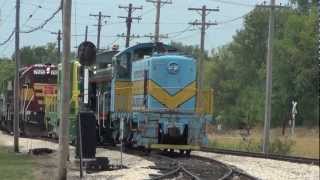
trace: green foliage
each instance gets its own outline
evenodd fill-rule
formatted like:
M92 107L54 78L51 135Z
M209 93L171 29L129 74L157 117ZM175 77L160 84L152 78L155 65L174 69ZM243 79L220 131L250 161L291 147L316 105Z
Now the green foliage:
M256 8L245 17L243 29L239 30L233 38L232 42L224 46L212 51L211 56L206 57L205 68L205 83L214 89L214 115L219 116L223 123L224 127L235 128L244 123L250 127L263 124L264 114L265 89L266 71L266 52L268 32L268 20L269 10L261 8ZM298 108L297 125L315 126L319 125L319 104L318 99L319 91L317 52L317 14L314 0L311 8L306 1L295 0L296 5L288 9L276 9L273 57L273 75L272 116L272 126L277 126L281 125L288 120L292 105L290 101L295 100L298 102ZM190 53L197 58L204 57L199 53L199 47L182 46L182 44L172 43L178 48Z
M14 79L15 66L15 62L9 59L5 59L7 58L3 59L0 59L0 92L2 92L6 89L7 85L7 81L10 80Z
M208 52L206 52L202 53L199 46L185 45L184 45L181 43L175 42L171 42L170 44L171 46L176 48L182 52L183 52L188 55L199 58L200 57L204 58L204 60L208 60Z
M290 154L295 143L294 141L286 138L287 139L282 140L278 138L277 138L270 143L269 153L273 154L288 155Z
M27 46L22 48L21 51L21 66L33 64L42 63L46 63L57 64L60 62L58 57L57 54L58 53L57 50L56 45L53 43L48 43L47 45L43 46Z
M209 143L209 147L212 147L226 149L243 151L252 152L261 152L262 148L262 142L258 141L253 138L247 138L249 139L244 139L237 141L236 141L232 144L228 143L230 144L225 143L222 141L215 140L211 140ZM291 153L295 143L293 140L289 139L282 139L276 138L270 142L269 153L274 154L288 155Z
M262 147L261 143L257 142L252 139L249 139L245 140L244 142L244 140L239 143L239 149L243 151L254 152L261 152Z
M215 55L214 62L206 76L208 81L215 90L215 104L216 114L222 114L225 124L232 128L239 122L244 122L253 125L263 121L265 90L265 76L266 72L265 67L266 48L268 17L268 11L255 9L245 19L244 29L240 30L234 38L233 42L218 51ZM319 83L317 79L318 68L317 65L317 52L316 23L317 18L315 9L307 14L302 14L294 10L276 10L276 19L274 45L273 68L272 126L277 126L282 124L288 117L291 107L291 101L294 100L298 101L298 113L297 125L304 125L313 126L318 124L319 110L318 99L317 99Z

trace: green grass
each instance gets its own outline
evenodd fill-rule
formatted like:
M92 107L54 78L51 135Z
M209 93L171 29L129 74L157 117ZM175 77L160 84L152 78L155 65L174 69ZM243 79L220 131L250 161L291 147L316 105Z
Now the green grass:
M32 180L34 179L33 172L33 168L35 164L31 157L27 155L18 154L8 151L8 149L0 146L0 179L3 180Z
M319 141L319 129L315 129L299 128L296 129L296 134L294 138L287 138L281 135L281 129L271 129L271 142L274 146L273 150L279 152L286 151L286 154L296 156L315 158L320 158ZM261 135L262 129L257 129L252 132L252 134L248 137L248 141L246 142L243 141L238 131L229 131L222 134L211 133L209 136L209 146L218 148L235 150L239 150L257 152L261 152L261 139L262 139Z

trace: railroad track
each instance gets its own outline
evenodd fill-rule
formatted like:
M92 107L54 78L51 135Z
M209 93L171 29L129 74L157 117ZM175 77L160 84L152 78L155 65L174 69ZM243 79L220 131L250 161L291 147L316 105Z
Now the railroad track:
M153 175L153 180L169 179L198 180L210 180L214 179L219 180L229 180L233 179L246 180L253 180L258 179L245 173L240 170L231 167L225 164L215 160L203 157L193 155L189 157L184 156L177 154L165 154L165 155L156 153L158 154L151 154L150 156L158 159L159 160L164 160L164 167L159 164L154 168L159 170L163 175Z
M206 152L231 155L240 156L250 157L259 158L269 159L285 161L297 163L309 164L314 165L320 165L319 160L319 159L312 158L298 157L284 155L268 154L254 152L250 152L231 150L221 149L215 148L201 147L200 151L205 152Z

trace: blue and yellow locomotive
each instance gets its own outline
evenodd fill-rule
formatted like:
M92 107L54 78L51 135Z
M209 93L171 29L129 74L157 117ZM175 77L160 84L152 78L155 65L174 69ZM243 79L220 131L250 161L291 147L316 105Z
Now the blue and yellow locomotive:
M114 142L118 142L122 139L127 145L155 149L186 150L187 154L192 150L198 150L201 144L207 143L206 132L206 122L211 121L212 107L212 90L202 91L197 91L197 62L194 58L183 55L174 48L160 43L156 44L152 43L143 43L128 48L116 54L113 58L112 63L113 75L111 80L109 117L111 129L113 129L112 137ZM202 103L199 95L202 95Z

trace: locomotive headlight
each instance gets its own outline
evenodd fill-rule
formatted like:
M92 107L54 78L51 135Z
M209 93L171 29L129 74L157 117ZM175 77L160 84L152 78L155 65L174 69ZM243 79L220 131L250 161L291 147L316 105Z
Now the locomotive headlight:
M168 72L171 74L175 74L179 71L179 67L177 63L173 62L170 62L168 65Z

